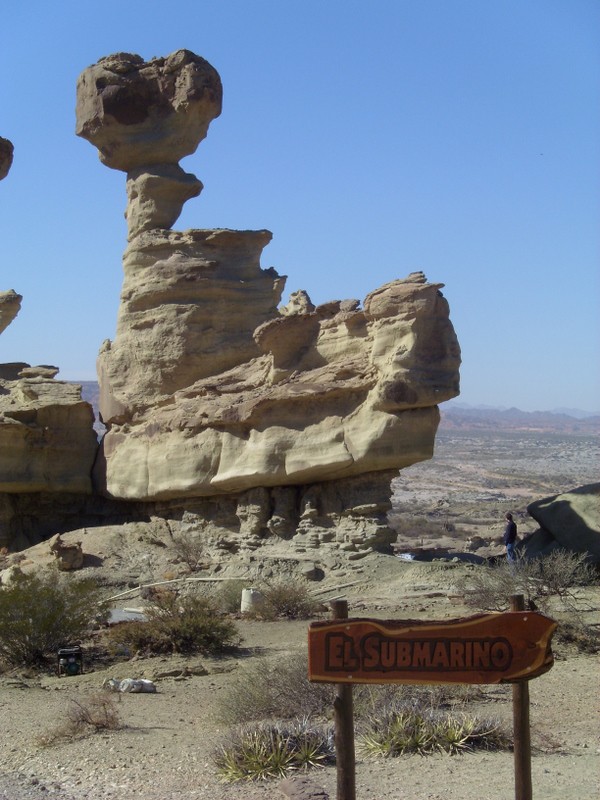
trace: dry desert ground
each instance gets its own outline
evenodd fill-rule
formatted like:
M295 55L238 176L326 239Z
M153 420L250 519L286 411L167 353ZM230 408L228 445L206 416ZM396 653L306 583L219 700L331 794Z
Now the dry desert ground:
M38 800L53 797L69 800L166 800L185 799L242 800L283 797L278 781L232 784L218 782L211 755L226 729L219 716L219 701L233 681L262 659L276 664L290 653L302 658L307 642L307 622L237 620L243 642L243 657L152 658L89 666L82 676L62 677L17 670L0 675L0 799L5 800ZM464 551L462 539L475 533L490 539L490 550L501 528L501 514L509 507L519 513L534 499L592 481L598 454L597 441L583 442L567 437L536 444L535 437L502 437L494 442L441 431L434 461L407 469L395 484L395 512L402 522L400 545L445 548L450 554ZM552 670L530 682L534 797L545 800L590 800L599 794L598 659L560 645ZM348 600L351 616L429 620L453 618L473 613L453 597L453 586L468 567L464 561L417 562L375 553L326 575L313 589L321 600L342 596ZM512 752L487 752L374 759L358 752L356 770L357 800L507 800L515 795ZM153 677L158 693L116 695L123 728L43 747L39 737L62 720L73 699L83 703L110 677ZM475 710L511 722L511 687L491 686ZM110 566L114 591L128 586L127 547ZM310 771L311 780L335 798L336 777L335 766ZM585 594L588 623L600 623L600 593L596 587ZM410 517L420 517L411 540ZM532 526L523 514L520 521L524 530ZM134 592L127 602L140 604ZM519 459L514 455L522 441Z

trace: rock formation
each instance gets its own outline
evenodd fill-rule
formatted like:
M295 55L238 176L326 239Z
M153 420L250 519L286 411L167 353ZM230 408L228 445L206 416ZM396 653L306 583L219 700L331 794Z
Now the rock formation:
M92 428L94 416L90 405L81 400L80 387L70 383L53 380L59 369L47 366L31 367L26 363L0 364L0 492L17 493L41 491L91 493L91 470L97 446L96 439Z
M539 500L529 505L527 510L540 526L540 530L534 533L524 544L526 554L531 556L547 554L558 548L574 552L588 553L593 561L600 563L600 483L575 488L569 492Z
M267 537L292 538L298 550L331 542L355 551L385 544L393 538L385 519L390 503L390 482L398 469L431 456L439 417L437 404L458 395L459 349L440 284L428 284L422 272L386 285L368 295L362 305L356 300L334 301L315 308L306 292L295 292L287 306L278 308L286 278L260 266L260 254L272 237L268 231L197 230L169 231L186 199L198 194L202 184L179 167L179 158L193 152L222 108L220 76L206 61L184 50L146 63L137 55L117 54L103 59L80 75L77 92L77 132L96 146L105 165L127 172L128 238L116 338L103 344L98 361L101 415L107 429L95 467L96 490L109 497L162 505L163 513L178 513L183 526L199 529L209 524L224 549L251 548Z
M96 438L92 428L94 417L91 406L81 400L80 386L53 380L59 368L44 365L32 367L24 362L0 364L0 547L13 544L23 531L22 520L32 521L38 515L43 516L46 501L40 498L41 493L60 495L78 494L91 494L91 471L97 447ZM22 297L13 290L0 292L0 334L14 320L20 308ZM11 163L13 147L8 140L0 138L0 178L6 177ZM21 544L38 540L35 534L31 539L25 538ZM47 518L54 519L56 513L51 511ZM24 495L31 502L23 502Z
M165 58L155 59L147 63L138 55L120 53L106 57L82 73L77 84L77 134L87 139L98 148L101 161L109 167L127 172L127 216L130 239L145 230L171 227L179 216L184 201L201 193L202 184L195 176L185 173L178 163L180 159L194 152L206 135L210 122L221 113L222 89L219 75L207 61L186 50L180 50Z

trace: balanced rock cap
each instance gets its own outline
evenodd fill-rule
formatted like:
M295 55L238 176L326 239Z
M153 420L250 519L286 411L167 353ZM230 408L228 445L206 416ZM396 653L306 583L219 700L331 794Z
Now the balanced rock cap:
M164 58L158 58L145 62L138 54L118 53L105 57L83 71L77 82L76 133L97 147L101 161L109 167L127 172L137 168L159 164L177 164L181 158L193 153L206 135L211 121L220 115L222 106L222 84L218 73L206 60L188 50L179 50Z

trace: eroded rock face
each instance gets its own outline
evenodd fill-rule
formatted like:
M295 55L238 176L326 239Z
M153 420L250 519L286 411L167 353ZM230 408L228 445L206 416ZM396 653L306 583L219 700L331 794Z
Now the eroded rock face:
M125 342L118 350L136 362L126 366L121 358L114 367L110 360L114 346L100 354L100 374L109 378L117 404L103 406L103 418L110 428L103 442L107 490L112 496L145 499L203 496L252 488L304 484L399 468L431 457L438 418L437 403L457 394L459 352L440 287L427 283L420 272L368 296L362 310L341 311L340 304L328 304L309 313L284 316L273 312L272 319L258 326L247 345L221 349L239 364L202 374L214 358L215 343L242 338L235 313L231 318L232 330L227 331L227 316L220 317L223 328L202 352L203 337L198 338L198 350L179 380L189 383L168 396L167 386L148 369L135 370L150 361L152 353ZM142 331L155 332L161 323L158 318L155 326L148 321ZM253 358L243 359L252 345L258 346ZM163 389L161 396L151 393L152 386ZM159 350L160 342L155 339L152 352ZM153 384L142 388L144 377ZM130 391L135 386L141 391L137 396ZM156 404L144 405L153 396Z
M155 230L139 236L129 246L124 257L124 278L115 340L103 346L98 359L98 371L101 390L100 409L104 423L129 422L133 416L172 397L174 393L191 385L198 379L218 375L259 355L260 351L253 339L254 328L275 315L283 283L275 271L260 269L260 253L272 237L268 231L193 230L182 233Z

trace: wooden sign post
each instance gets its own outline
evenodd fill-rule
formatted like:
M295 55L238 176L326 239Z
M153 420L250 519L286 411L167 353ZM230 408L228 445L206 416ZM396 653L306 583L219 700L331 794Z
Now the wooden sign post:
M353 707L353 689L351 684L345 683L338 683L336 687L336 696L334 702L334 714L337 784L337 800L355 800L355 757ZM332 601L333 617L339 620L348 618L348 606L345 600Z
M529 686L527 680L521 680L514 683L512 687L513 699L513 735L515 782L515 800L532 800L531 753L529 707ZM511 612L524 612L524 595L512 595L511 600Z
M528 680L543 674L553 666L550 642L557 623L540 613L524 611L524 599L521 595L511 598L511 611L499 614L482 614L462 619L441 622L401 621L369 619L348 619L347 602L338 600L334 605L334 620L309 624L309 680L339 684L334 705L336 729L336 754L338 766L338 800L355 800L355 769L352 683L402 683L409 684L438 683L491 684L505 682L513 683L513 704L516 800L532 800L531 779Z

